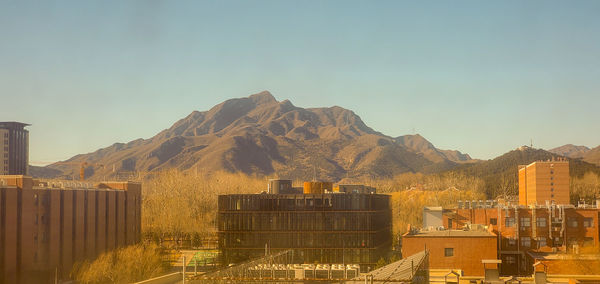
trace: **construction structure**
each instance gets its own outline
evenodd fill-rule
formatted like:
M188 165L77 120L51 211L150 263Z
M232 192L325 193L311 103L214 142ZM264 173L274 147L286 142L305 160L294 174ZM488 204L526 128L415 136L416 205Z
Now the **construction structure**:
M138 243L141 238L141 184L130 182L107 182L96 184L67 181L52 181L44 182L20 175L0 176L0 283L54 283L55 280L67 277L74 263L86 259L93 259L101 253L119 247Z
M534 162L528 165L520 165L518 169L519 189L519 205L526 205L562 204L571 204L569 187L570 183L569 164L568 160L551 160L549 161L540 161Z
M429 267L430 259L429 249L427 249L410 255L407 257L379 268L371 272L356 277L350 281L343 282L349 284L376 283L413 283L426 284L430 283L429 275L430 265Z
M372 269L377 261L389 252L391 245L391 218L390 199L388 195L372 193L353 193L333 192L332 184L325 182L306 182L301 192L283 194L272 190L268 193L258 194L242 194L220 195L218 201L218 224L219 246L222 253L223 264L237 263L263 255L292 249L294 258L292 263L345 263L359 264L363 270ZM291 184L291 181L281 181L277 184ZM273 189L282 187L269 186Z
M17 122L0 122L0 175L28 175L29 158L28 154L29 142L29 132L25 128L28 124Z

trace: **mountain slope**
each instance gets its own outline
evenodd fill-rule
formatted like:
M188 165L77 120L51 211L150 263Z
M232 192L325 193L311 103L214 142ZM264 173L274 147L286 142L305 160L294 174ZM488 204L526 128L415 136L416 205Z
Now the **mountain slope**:
M68 175L77 175L79 170L76 164L86 162L92 165L85 168L86 177L94 179L107 179L126 172L149 172L173 168L206 172L222 170L262 175L277 175L283 178L312 179L316 171L318 179L338 180L343 177L389 177L402 172L434 171L456 167L457 162L470 160L469 156L456 151L438 150L421 136L392 138L375 131L366 125L354 112L337 106L326 108L298 108L287 100L279 102L268 92L262 92L245 98L230 99L206 111L195 111L149 139L139 139L126 143L117 143L89 154L78 155L68 160L69 164L53 164L48 167L62 171Z
M568 144L548 150L548 152L549 152L570 158L580 158L584 157L586 153L590 151L590 148L589 148L585 146L579 146L571 144Z
M485 181L486 193L489 198L495 198L504 194L511 195L516 195L518 191L518 165L526 165L533 162L543 160L549 160L561 158L561 155L556 154L540 149L536 149L525 146L515 149L491 160L470 164L462 165L448 172L460 173L481 178ZM568 158L570 162L570 175L573 177L581 177L587 172L594 172L600 175L600 167L590 163L576 159Z
M600 146L599 146L597 147L596 147L587 152L586 153L583 157L583 160L589 163L592 163L597 165L600 166Z

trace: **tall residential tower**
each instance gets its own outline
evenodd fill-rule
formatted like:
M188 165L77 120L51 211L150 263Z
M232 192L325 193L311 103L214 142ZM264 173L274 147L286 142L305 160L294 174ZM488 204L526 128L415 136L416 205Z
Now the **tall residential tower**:
M28 171L29 157L28 153L29 143L29 132L24 128L30 124L28 124L17 122L0 122L0 175L27 175Z
M534 162L528 165L519 165L519 205L529 205L533 204L544 205L546 202L565 205L570 203L570 194L569 189L570 185L569 162L565 160L558 160L554 161L540 161Z

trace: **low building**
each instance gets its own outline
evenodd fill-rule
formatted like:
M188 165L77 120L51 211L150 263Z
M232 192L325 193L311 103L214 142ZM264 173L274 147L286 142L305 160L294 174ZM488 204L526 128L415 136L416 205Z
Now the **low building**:
M498 256L502 261L500 272L504 275L530 275L532 271L533 259L527 256L527 252L574 253L584 253L588 251L598 251L600 247L600 233L599 224L600 209L589 206L576 207L572 205L527 206L506 204L498 204L490 201L486 202L459 202L459 208L443 209L443 226L447 229L461 229L467 226L477 224L491 227L497 236Z
M289 249L293 250L295 263L347 263L360 264L362 269L372 268L380 258L386 256L391 246L391 216L390 199L388 195L369 193L333 193L331 183L305 182L304 194L240 194L220 195L218 202L218 226L219 242L224 264L235 263L259 256ZM271 188L278 188L273 184L285 184L285 188L291 187L285 182L279 183L271 181Z
M94 185L83 182L41 182L26 176L0 176L0 283L53 283L55 278L67 277L74 263L86 259L93 259L101 253L119 247L137 243L141 240L141 184L132 182L107 182Z
M483 276L485 272L482 264L482 260L497 259L497 236L493 233L482 229L480 230L440 230L420 231L414 230L403 235L402 255L410 256L424 250L429 251L429 268L434 269L447 269L462 270L466 276Z

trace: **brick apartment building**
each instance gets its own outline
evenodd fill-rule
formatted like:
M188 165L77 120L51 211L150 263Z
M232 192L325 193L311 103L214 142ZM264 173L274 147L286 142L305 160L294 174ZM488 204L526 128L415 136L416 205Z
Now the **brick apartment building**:
M592 251L600 247L600 231L598 226L600 209L596 208L577 208L571 205L551 206L531 206L527 207L521 206L499 205L494 208L485 208L475 207L467 208L445 209L443 213L443 225L445 229L460 228L470 224L478 224L491 226L497 235L498 258L502 260L501 273L505 275L517 275L530 274L532 270L532 255L528 252L579 252Z
M600 215L599 202L594 206L569 204L569 161L542 161L519 167L519 203L515 204L499 200L487 201L459 201L457 208L445 209L438 207L424 208L424 231L440 230L463 230L470 227L483 226L496 235L494 247L497 251L497 259L501 260L500 273L504 275L530 275L533 271L533 264L539 261L546 262L550 273L562 273L558 268L559 259L567 259L576 266L584 267L600 263L598 252L600 248ZM430 247L454 248L454 253L461 249L468 250L473 253L472 258L480 260L490 255L483 255L485 250L473 249L478 244L452 243L458 238L438 233L439 239L424 239L417 244L421 250L425 242ZM431 267L465 269L460 262L444 262L450 258L435 258L432 251L430 262ZM406 234L403 239L403 249L417 238L419 234Z
M92 186L88 183L68 182L42 183L28 176L0 176L0 283L44 283L53 282L57 272L59 278L67 277L74 263L86 259L93 259L101 253L119 247L137 243L141 238L141 184L132 182L112 182L102 183Z
M479 276L484 275L484 268L482 264L482 260L497 259L497 236L493 233L486 230L433 230L429 231L415 231L407 233L403 236L402 257L407 257L417 253L425 249L429 250L429 268L436 269L460 269L468 276Z

